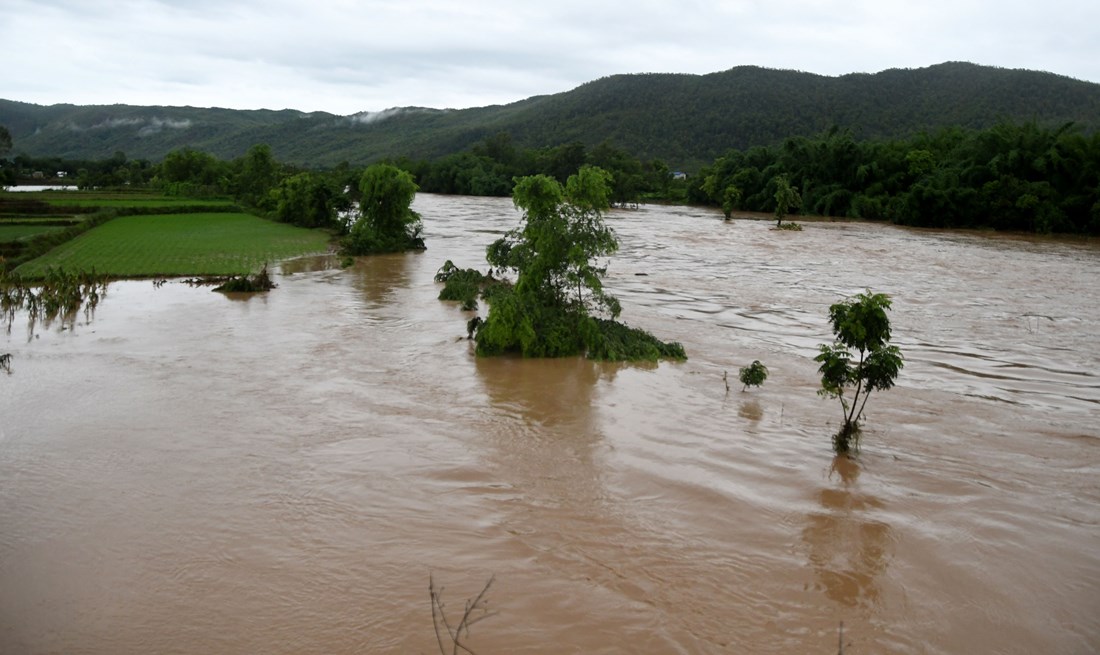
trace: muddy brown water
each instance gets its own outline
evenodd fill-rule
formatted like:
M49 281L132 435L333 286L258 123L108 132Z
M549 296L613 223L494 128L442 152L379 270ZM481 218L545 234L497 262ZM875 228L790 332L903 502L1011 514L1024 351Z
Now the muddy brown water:
M685 345L690 361L655 365L600 364L581 360L476 359L464 337L466 314L439 300L432 276L444 260L484 268L483 247L518 220L509 200L419 196L428 251L366 259L343 271L315 258L286 264L274 292L245 300L176 283L114 282L93 319L28 337L19 318L1 348L13 354L11 374L0 378L0 653L437 653L428 596L429 573L435 577L452 618L493 574L489 600L497 614L474 626L468 642L479 653L834 653L842 620L846 653L1088 653L1100 650L1100 249L1094 243L903 229L869 224L810 222L802 233L774 232L769 221L721 221L715 212L654 206L609 214L623 246L611 262L607 284L622 300L624 321ZM828 340L827 305L867 287L893 295L895 339L908 361L895 389L872 398L860 461L833 461L828 442L840 414L835 402L816 397L815 345ZM755 359L772 373L762 389L726 391L721 378Z

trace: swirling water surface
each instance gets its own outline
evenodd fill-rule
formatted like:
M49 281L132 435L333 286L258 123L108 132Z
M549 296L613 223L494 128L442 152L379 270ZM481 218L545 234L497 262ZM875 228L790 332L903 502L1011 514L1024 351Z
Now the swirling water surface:
M466 313L440 300L433 274L445 260L484 269L484 246L520 219L508 199L419 196L428 251L363 259L342 271L323 258L286 263L271 294L236 299L178 283L114 282L93 317L28 338L18 317L0 350L12 353L12 373L0 379L0 653L436 653L428 591L431 573L453 618L493 574L489 600L495 615L473 626L468 643L479 653L835 653L841 620L847 653L1082 653L1100 651L1100 247L1091 242L902 229L878 224L810 222L802 232L778 232L766 220L723 220L705 210L652 206L609 213L622 247L609 263L607 286L623 303L623 321L685 345L689 361L655 365L475 358L465 337ZM833 460L828 445L840 408L817 394L815 347L829 339L828 304L867 288L892 294L894 335L907 360L896 388L871 399L860 460ZM758 358L772 374L760 389L727 391L722 379Z

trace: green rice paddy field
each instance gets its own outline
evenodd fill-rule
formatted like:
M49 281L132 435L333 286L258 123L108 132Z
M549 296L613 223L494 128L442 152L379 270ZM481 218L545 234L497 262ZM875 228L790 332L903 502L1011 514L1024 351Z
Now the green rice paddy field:
M143 277L201 275L242 275L256 272L266 263L327 250L330 237L327 233L274 222L243 213L193 213L118 217L15 269L17 274L31 278L43 275L48 267L61 267L69 271L88 270L114 277Z
M28 238L40 234L56 230L63 229L63 226L26 224L18 224L6 225L0 222L0 243Z
M21 197L43 201L51 205L61 207L101 207L105 208L124 207L154 208L204 206L232 208L236 205L233 200L226 198L207 198L199 199L175 196L170 196L142 191L113 193L98 191L42 191L15 195L10 193L8 197Z

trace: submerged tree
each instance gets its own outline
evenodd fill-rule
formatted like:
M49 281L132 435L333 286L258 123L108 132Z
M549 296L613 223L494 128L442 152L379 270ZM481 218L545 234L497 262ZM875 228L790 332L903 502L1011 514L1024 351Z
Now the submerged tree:
M0 319L6 320L6 329L9 334L17 312L26 310L28 319L28 340L33 337L37 323L42 322L47 328L56 320L69 330L74 326L78 314L82 309L86 319L90 319L101 299L107 292L107 277L91 272L67 272L62 269L47 268L44 278L32 282L26 281L14 274L0 274Z
M739 368L739 379L743 385L743 391L745 391L751 386L761 386L768 376L768 368L758 360L754 360L750 366Z
M365 170L360 181L361 200L360 209L361 216L352 227L348 236L344 241L343 252L349 255L360 255L425 249L424 243L420 235L422 227L420 216L409 208L418 189L410 173L389 164L375 164Z
M822 387L818 394L839 399L843 412L843 424L833 438L834 451L844 455L854 448L858 450L862 415L871 391L890 389L903 365L903 359L899 349L889 344L891 333L890 321L886 313L891 307L891 299L885 294L872 294L869 290L851 299L830 305L829 316L835 338L833 345L823 344L819 346L820 354L814 359L821 364L820 368ZM853 362L853 350L859 355Z
M774 196L776 203L775 216L777 220L777 227L782 227L782 220L790 211L800 209L802 202L801 197L797 189L792 186L785 175L781 175L776 178L776 191Z
M523 224L489 246L486 257L491 267L516 274L514 287L494 287L486 320L478 327L476 338L479 355L518 352L527 357L555 357L586 353L589 357L614 360L633 359L684 358L680 344L664 344L643 331L631 329L614 322L621 310L618 300L605 292L601 279L606 270L601 259L617 251L618 239L603 221L603 213L610 205L610 175L601 168L586 166L568 178L565 186L545 174L516 179L513 200L524 213Z

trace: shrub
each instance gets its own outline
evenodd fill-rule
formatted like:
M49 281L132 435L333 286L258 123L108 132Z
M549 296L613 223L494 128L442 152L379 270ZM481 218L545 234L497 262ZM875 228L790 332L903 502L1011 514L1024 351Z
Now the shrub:
M750 366L739 368L739 380L744 385L743 391L747 390L750 386L761 386L768 376L768 369L758 360L754 360Z
M862 415L871 391L890 389L904 364L900 349L889 344L891 333L890 321L886 313L891 307L891 301L886 294L872 294L869 290L851 299L834 304L830 307L829 316L835 338L834 344L819 345L820 354L814 360L820 363L821 383L820 395L838 398L843 411L843 424L833 438L833 446L837 454L846 454L853 449L858 450ZM853 351L859 355L853 362Z

